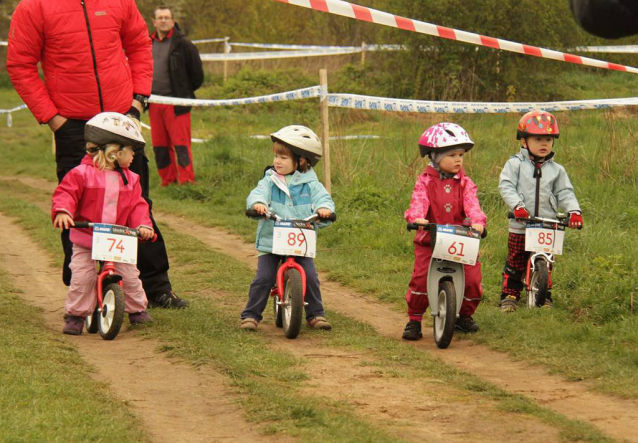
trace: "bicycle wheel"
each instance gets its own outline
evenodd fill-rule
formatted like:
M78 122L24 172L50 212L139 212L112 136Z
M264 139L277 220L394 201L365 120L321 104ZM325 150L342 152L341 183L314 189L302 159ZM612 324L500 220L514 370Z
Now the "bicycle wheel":
M438 316L434 318L434 337L437 347L443 349L447 348L452 341L456 319L456 293L454 285L451 281L444 281L440 283L438 298Z
M125 310L124 293L121 287L115 283L111 283L104 289L103 300L103 308L98 322L100 335L106 340L112 340L117 336L122 326Z
M98 332L99 324L99 317L100 313L99 311L99 307L96 307L96 308L92 314L86 317L85 318L85 325L87 332L93 334Z
M544 305L548 291L549 277L549 270L547 261L542 258L537 258L534 264L534 271L530 278L530 285L528 293L528 307L532 308Z
M283 312L282 321L285 336L290 339L296 338L300 332L303 315L303 291L300 272L295 269L288 269L284 276L284 288L283 305L280 307Z
M275 322L276 327L282 328L283 324L283 309L281 308L279 297L280 296L276 295L271 297L273 301L273 310Z

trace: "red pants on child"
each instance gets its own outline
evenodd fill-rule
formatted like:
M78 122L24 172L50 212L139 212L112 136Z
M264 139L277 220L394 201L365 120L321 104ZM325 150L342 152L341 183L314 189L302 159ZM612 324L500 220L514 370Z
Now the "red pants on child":
M150 104L149 109L150 124L152 128L151 133L154 153L159 174L162 180L162 187L177 182L181 184L195 181L191 145L191 123L190 112L176 116L172 105Z
M427 294L427 280L432 250L430 246L424 246L415 242L415 262L412 277L409 283L409 288L406 294L406 301L408 305L408 312L410 320L422 322L422 317L429 305ZM475 266L464 265L465 275L465 288L464 299L460 311L460 316L470 316L474 314L480 302L482 296L481 275L481 266L478 260Z

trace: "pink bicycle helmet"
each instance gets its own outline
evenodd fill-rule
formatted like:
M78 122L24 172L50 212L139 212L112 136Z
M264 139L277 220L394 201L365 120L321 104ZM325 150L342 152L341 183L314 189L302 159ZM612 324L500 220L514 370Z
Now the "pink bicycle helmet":
M460 126L456 124L444 122L436 124L427 129L421 136L418 143L421 156L424 157L431 152L435 152L439 153L455 149L463 149L467 152L474 146L474 142L470 138L467 132Z
M558 138L560 133L556 118L548 112L544 111L530 111L524 115L519 121L517 128L517 140L534 135L543 135Z

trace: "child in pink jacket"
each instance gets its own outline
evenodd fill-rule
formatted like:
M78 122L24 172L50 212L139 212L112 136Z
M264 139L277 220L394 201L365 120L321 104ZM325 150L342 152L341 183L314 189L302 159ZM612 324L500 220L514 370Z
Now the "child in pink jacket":
M86 123L85 132L88 153L79 165L68 173L56 189L52 198L52 217L55 228L68 229L77 221L114 224L138 228L142 239L151 239L154 234L149 214L149 206L143 198L138 175L128 169L133 159L133 148L143 148L145 143L135 123L122 114L109 112L99 114ZM72 229L70 235L73 246L73 254L71 262L72 277L65 305L65 324L62 333L76 335L82 334L85 317L91 315L95 309L97 300L96 288L97 278L95 263L91 258L92 229ZM126 311L132 324L150 322L153 318L146 312L147 300L136 265L116 262L115 267L122 277Z
M463 128L453 123L439 123L427 129L419 140L421 156L429 155L431 161L424 172L418 177L413 193L409 209L405 212L404 216L408 223L464 224L468 218L472 227L480 233L484 231L487 218L481 209L477 196L477 187L465 173L462 167L464 154L473 147L474 143ZM422 317L428 307L427 282L429 265L432 254L429 231L420 229L414 238L415 256L415 265L406 296L409 318L402 337L406 340L417 340L422 337L421 327ZM473 266L465 265L465 296L460 311L460 317L456 323L456 329L467 333L476 332L480 329L471 316L475 313L482 296L480 261Z

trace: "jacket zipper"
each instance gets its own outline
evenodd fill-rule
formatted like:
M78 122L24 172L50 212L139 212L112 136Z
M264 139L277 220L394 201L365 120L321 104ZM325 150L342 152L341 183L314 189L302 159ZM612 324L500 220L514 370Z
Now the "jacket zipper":
M536 178L535 201L535 210L534 217L539 217L539 212L540 200L539 202L540 194L540 181L542 176L542 172L541 170L543 163L534 162L535 166L534 177Z
M102 95L101 90L101 86L98 73L96 56L95 51L93 44L91 31L88 14L84 0L80 0L83 8L89 39L92 57L94 69L95 76L97 84L99 101L100 105L100 112L104 112L104 108Z

